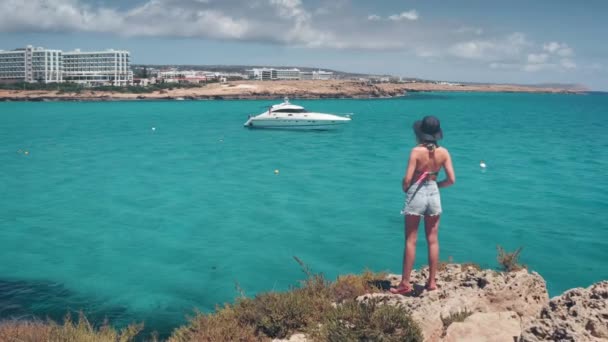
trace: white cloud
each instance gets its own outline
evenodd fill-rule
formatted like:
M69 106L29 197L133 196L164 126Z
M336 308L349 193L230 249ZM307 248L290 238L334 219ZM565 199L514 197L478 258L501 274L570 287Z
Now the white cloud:
M293 23L292 28L280 39L287 43L316 48L322 47L341 48L345 44L337 40L332 33L318 30L312 24L312 16L303 6L301 0L269 0L270 4L275 7L279 15Z
M424 58L436 57L440 57L440 52L436 50L424 47L419 47L415 49L415 52L416 56Z
M569 59L562 59L560 62L560 64L563 68L568 69L576 69L577 67L576 63Z
M522 51L531 44L522 33L515 32L502 39L474 40L457 43L451 46L447 51L454 56L466 59L481 60L496 61L516 59L521 55Z
M560 56L565 57L571 56L573 55L573 51L568 45L564 43L554 42L548 42L550 43L545 43L543 46L543 50L553 54L556 54Z
M310 19L310 15L307 11L303 9L302 4L300 0L269 0L269 3L277 8L280 15L284 18L293 18L304 21Z
M348 4L349 0L332 0L334 1L324 3L319 7L314 10L314 14L317 15L329 15L334 14L338 11L343 8Z
M490 68L495 69L508 69L506 70L520 69L521 67L521 65L517 63L505 63L493 62L489 64Z
M551 63L543 63L541 64L526 64L522 66L523 71L530 72L535 72L548 69L552 69L556 67L556 65Z
M408 10L410 11L405 11L397 14L389 15L388 17L384 18L378 15L374 14L372 14L368 15L367 19L370 21L381 21L385 20L390 21L401 21L405 20L414 21L419 19L419 15L417 11L415 10Z
M557 51L561 46L561 44L556 42L549 42L551 43L546 43L543 45L543 49L548 52L553 53Z
M410 11L405 11L398 14L391 15L387 18L390 20L395 21L409 20L414 21L418 19L419 15L417 11L415 10L408 10Z
M139 6L120 12L112 8L100 7L93 7L76 0L7 0L0 3L0 32L31 31L36 32L53 31L57 32L72 31L111 33L129 36L166 36L223 38L236 39L244 38L249 32L249 22L245 19L236 19L218 10L204 8L204 1L195 1L197 8L188 8L171 6L170 0L151 0Z
M455 32L461 34L467 34L482 35L483 33L484 32L482 28L475 27L471 27L463 26L464 27L460 27L453 32Z
M538 53L540 54L531 53L530 55L529 53L527 59L528 63L537 64L541 64L547 62L549 55L545 53Z
M514 33L502 39L480 39L461 42L453 45L447 50L451 55L464 59L479 61L486 61L491 69L504 70L518 70L528 72L534 72L550 70L557 71L565 71L577 68L576 62L566 57L574 54L573 50L564 43L560 43L552 42L539 45L527 39L525 35L521 33Z

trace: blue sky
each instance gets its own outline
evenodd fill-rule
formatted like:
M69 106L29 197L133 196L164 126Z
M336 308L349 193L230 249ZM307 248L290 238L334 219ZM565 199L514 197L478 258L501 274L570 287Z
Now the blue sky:
M553 0L511 1L364 0L141 0L0 0L0 49L8 50L29 44L65 50L119 48L131 50L133 63L160 64L227 64L298 65L367 73L383 73L440 80L509 83L581 83L595 90L608 90L608 46L605 42L608 31L608 1L589 0L582 2Z

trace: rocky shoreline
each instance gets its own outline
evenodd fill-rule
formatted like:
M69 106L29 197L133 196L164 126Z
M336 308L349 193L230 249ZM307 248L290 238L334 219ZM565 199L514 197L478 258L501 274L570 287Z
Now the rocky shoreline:
M217 307L214 313L199 313L185 325L177 328L165 340L169 342L212 341L275 342L346 341L429 341L436 342L477 341L481 342L608 341L608 281L604 280L585 288L574 288L550 300L544 279L537 273L522 269L510 272L501 272L489 269L483 270L474 264L441 264L437 277L438 288L433 291L425 290L424 285L428 277L428 267L412 272L411 280L414 290L406 295L390 294L389 287L398 285L401 276L366 272L360 275L344 275L331 282L324 279L322 275L313 273L302 263L302 267L308 278L287 292L273 292L261 293L252 298L240 297L232 304ZM102 342L147 340L142 334L143 323L132 324L118 331L107 324L95 329L82 314L77 321L68 319L61 323L37 321L0 321L0 341L95 341Z
M334 81L274 81L270 82L254 81L236 81L219 84L209 84L194 88L173 88L145 93L135 93L112 91L97 91L93 89L85 89L77 93L67 93L49 90L0 90L0 101L28 101L35 102L58 101L122 101L151 100L244 100L277 99L287 96L291 98L302 99L347 98L361 99L372 98L388 98L404 96L410 93L423 92L500 92L559 93L576 94L585 92L585 89L571 89L509 85L457 85L426 83L384 83L374 84L365 82L333 80Z
M410 311L414 320L420 325L425 341L490 341L494 342L585 341L608 341L608 281L603 281L586 288L571 289L559 296L549 299L545 281L539 274L525 269L515 272L499 272L492 270L482 270L475 266L454 264L447 264L437 275L438 290L428 292L423 289L428 275L428 268L412 272L411 280L414 285L414 292L407 295L395 295L388 292L372 293L356 297L358 302L381 300L385 305L402 306ZM288 339L274 341L309 341L305 334L295 334ZM388 275L387 279L392 286L397 286L401 278L399 275Z

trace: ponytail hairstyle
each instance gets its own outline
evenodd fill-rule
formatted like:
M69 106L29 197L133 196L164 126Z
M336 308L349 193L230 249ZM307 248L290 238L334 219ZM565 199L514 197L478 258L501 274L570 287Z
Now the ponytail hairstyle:
M417 139L419 144L420 145L428 149L430 153L434 153L434 152L439 146L437 142L437 141L426 140L422 140L419 138Z
M426 141L421 143L421 145L422 145L428 149L430 153L432 153L436 150L435 149L439 147L436 141Z

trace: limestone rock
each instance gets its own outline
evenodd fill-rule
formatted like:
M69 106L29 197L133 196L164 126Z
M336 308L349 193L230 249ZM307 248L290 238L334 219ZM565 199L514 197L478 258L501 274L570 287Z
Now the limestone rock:
M438 290L432 291L424 291L424 285L428 276L428 268L412 272L411 281L414 287L414 294L405 296L382 293L361 296L357 299L363 301L373 297L379 297L384 299L387 304L402 305L410 310L414 319L420 324L426 341L439 341L443 333L443 324L441 318L463 310L488 313L509 311L513 311L521 318L522 322L526 322L534 318L549 299L544 279L536 273L525 270L509 273L502 273L491 270L480 270L472 266L449 264L437 273ZM393 286L397 286L400 280L400 275L388 275Z
M307 342L311 340L308 340L305 334L299 333L297 333L292 335L287 339L273 339L272 342Z
M577 288L567 291L563 294L552 299L547 305L543 307L536 319L525 324L521 339L522 342L550 341L608 341L608 281L603 281L586 288Z
M520 318L517 313L510 311L504 312L482 313L475 313L467 318L462 322L454 322L448 327L446 335L442 340L446 342L473 341L480 342L513 342L518 338L521 332Z

